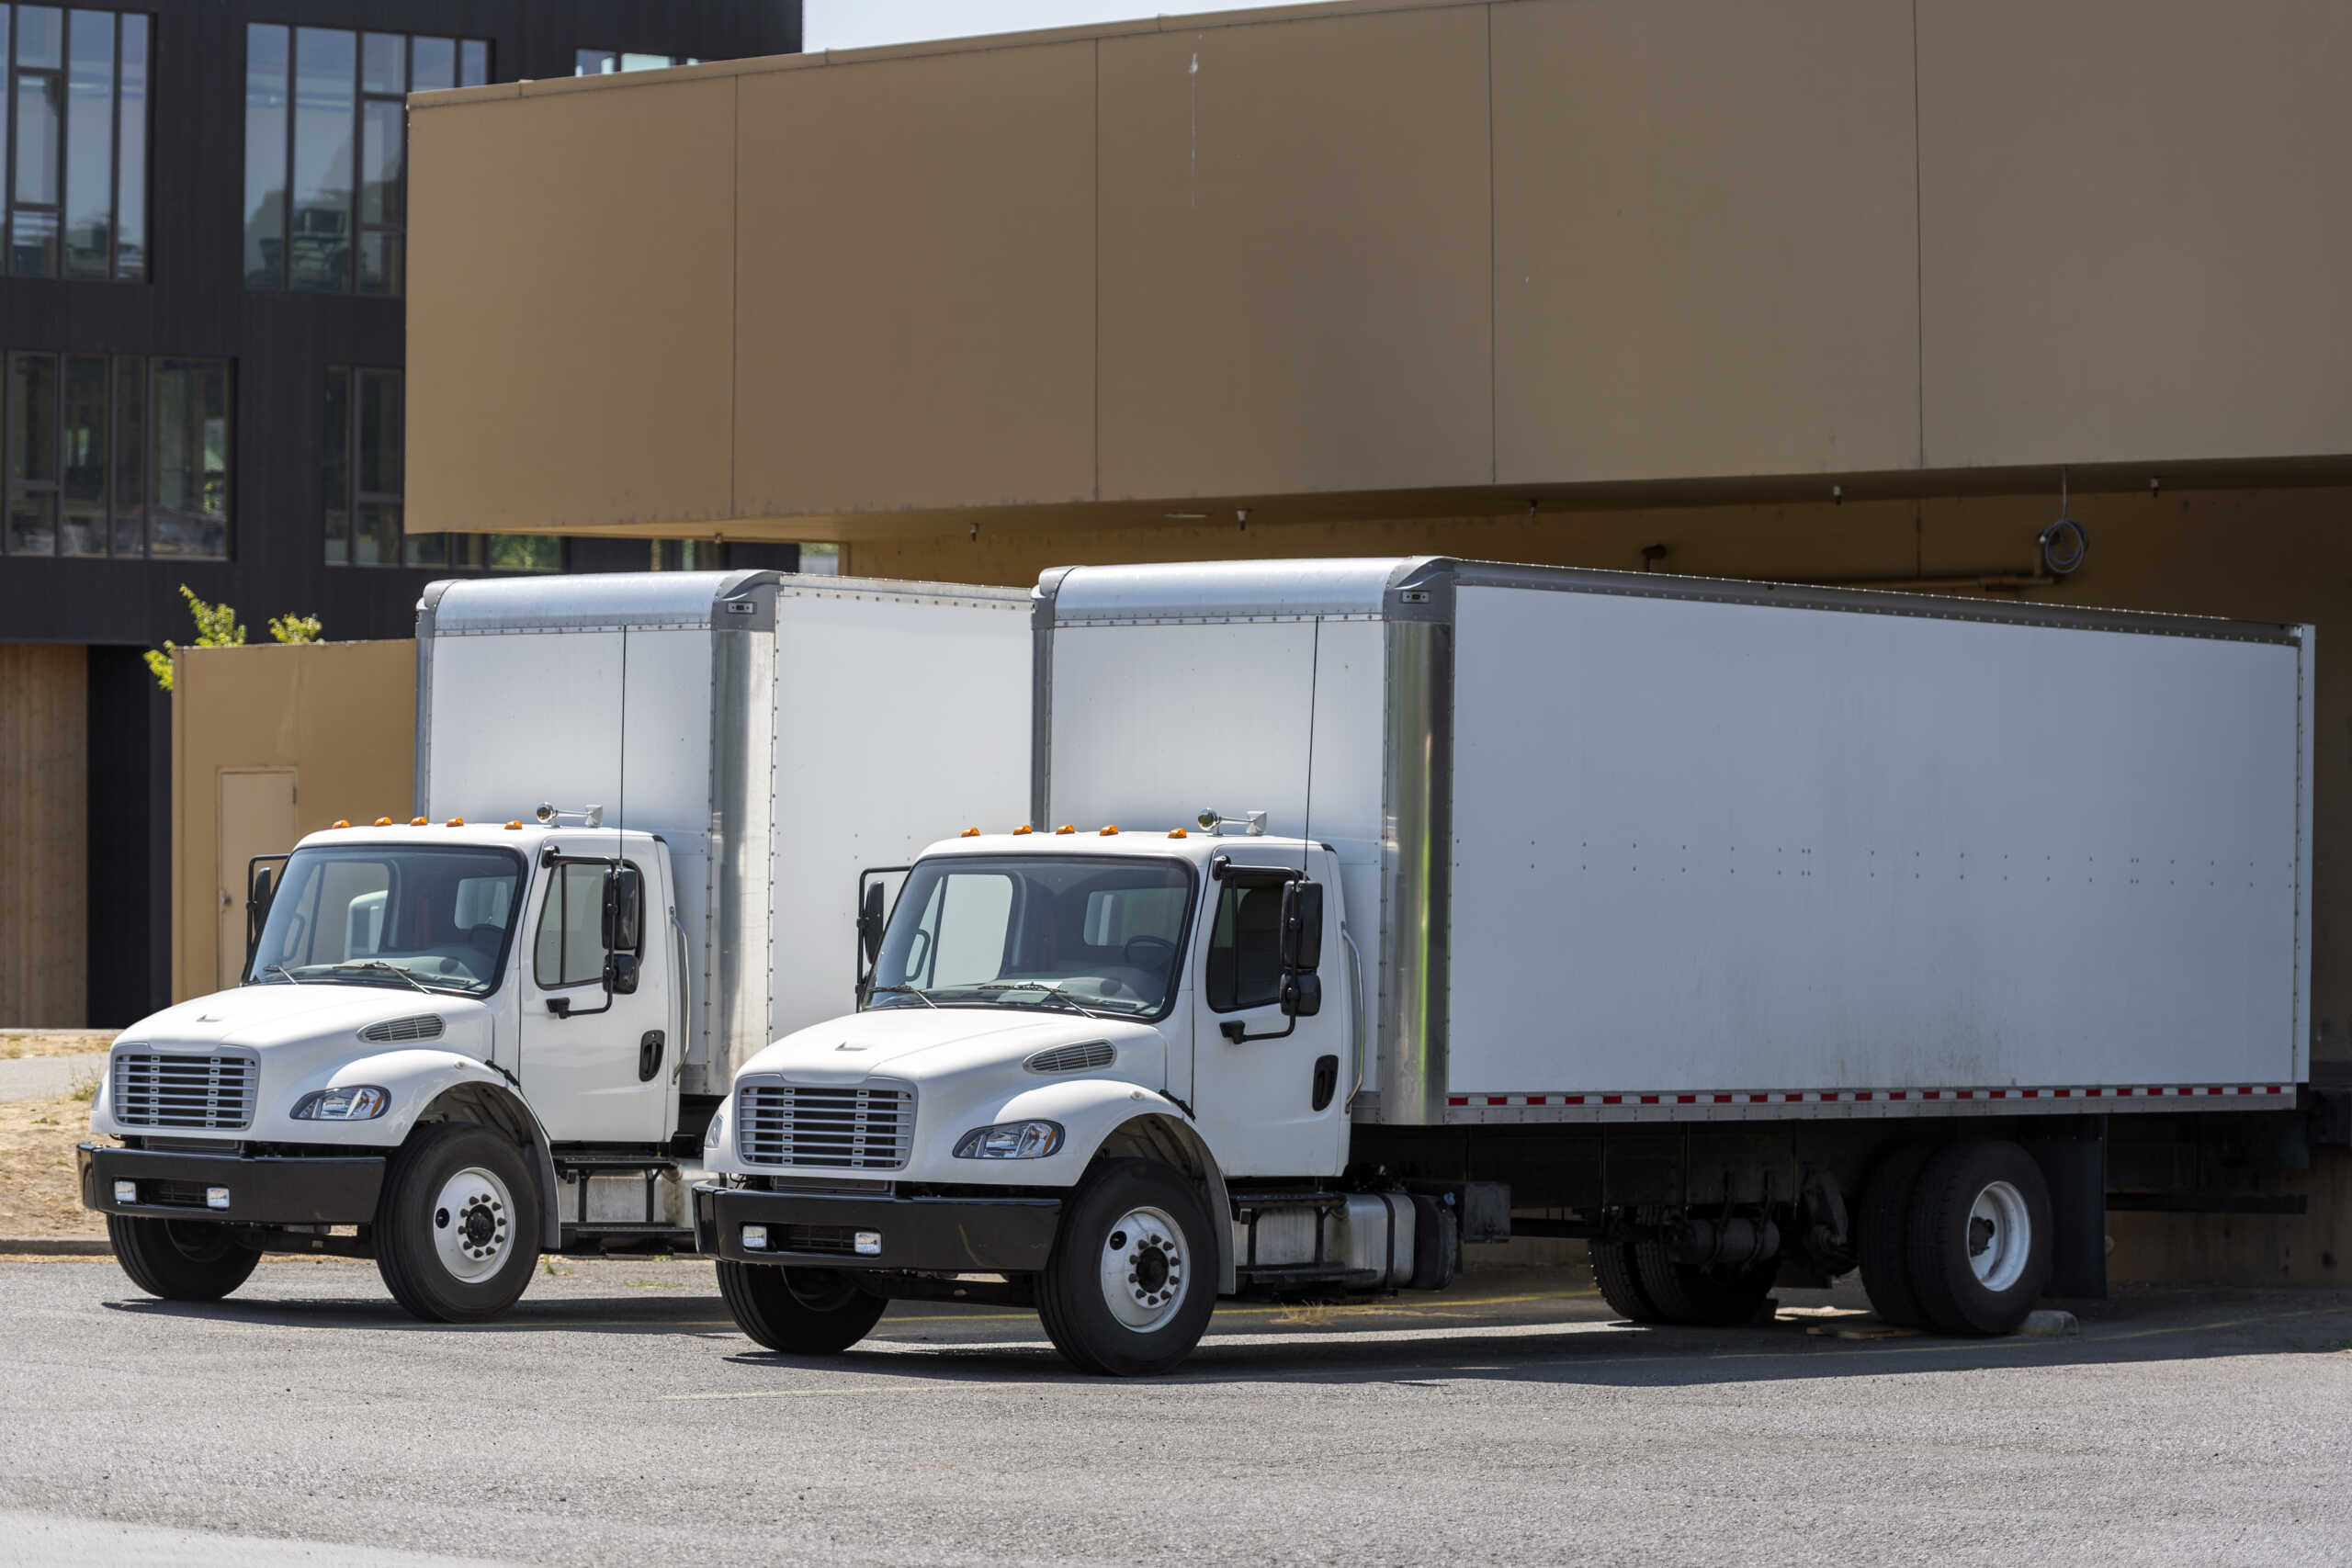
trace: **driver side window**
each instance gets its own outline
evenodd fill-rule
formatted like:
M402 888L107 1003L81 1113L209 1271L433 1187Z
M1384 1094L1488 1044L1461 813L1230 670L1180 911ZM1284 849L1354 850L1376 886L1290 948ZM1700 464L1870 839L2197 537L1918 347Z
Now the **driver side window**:
M598 864L563 864L557 866L544 903L534 945L534 976L540 988L552 989L600 982L604 976L603 916L605 867Z
M1281 905L1287 875L1251 873L1229 868L1220 886L1214 922L1206 954L1204 981L1207 1004L1213 1011L1224 1012L1275 1005L1281 994Z

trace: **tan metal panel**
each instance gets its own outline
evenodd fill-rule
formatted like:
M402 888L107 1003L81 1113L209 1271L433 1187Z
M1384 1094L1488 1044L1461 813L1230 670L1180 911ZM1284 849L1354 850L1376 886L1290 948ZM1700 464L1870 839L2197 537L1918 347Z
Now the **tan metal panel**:
M1105 39L1101 49L1100 492L1106 499L1484 483L1492 476L1491 322L1486 11L1451 7Z
M411 116L407 526L423 530L721 519L730 512L734 79L719 78L416 108Z
M296 829L297 769L221 770L216 775L217 807L216 873L217 986L224 988L236 985L243 974L249 914L246 908L252 863L255 857L285 853L300 836Z
M1909 8L1875 0L1807 0L1800 6L1758 6L1724 0L1668 6L1553 0L1494 6L1498 479L1550 482L1886 469L1917 466L1918 450L1914 164Z
M87 941L88 650L79 646L0 643L0 1028L75 1027L85 1021Z
M1091 499L1093 488L1094 45L1084 41L740 77L740 334L734 417L738 511L778 514Z
M1918 8L1927 462L1932 467L2295 455L2352 450L2352 378L2345 374L2352 316L2344 263L2352 247L2352 13L2337 0L2276 0L2229 7L2194 0L1923 0Z

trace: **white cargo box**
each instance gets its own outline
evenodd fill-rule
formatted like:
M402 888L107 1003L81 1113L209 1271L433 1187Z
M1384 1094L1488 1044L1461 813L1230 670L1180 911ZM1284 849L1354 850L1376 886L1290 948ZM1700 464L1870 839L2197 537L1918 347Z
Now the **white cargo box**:
M1015 590L737 571L470 580L433 583L420 604L415 800L430 819L528 820L543 800L570 812L601 805L604 823L660 834L676 865L695 1020L681 1087L688 1093L724 1093L740 1063L783 1033L847 1010L852 997L856 883L861 868L907 863L922 845L967 823L1001 822L1023 808L1030 743L1028 595Z
M1035 819L1173 826L1205 808L1271 811L1273 832L1309 834L1339 852L1350 928L1377 964L1363 1120L1405 1124L2276 1106L2308 1075L2312 644L2310 627L1424 558L1056 570L1037 589Z

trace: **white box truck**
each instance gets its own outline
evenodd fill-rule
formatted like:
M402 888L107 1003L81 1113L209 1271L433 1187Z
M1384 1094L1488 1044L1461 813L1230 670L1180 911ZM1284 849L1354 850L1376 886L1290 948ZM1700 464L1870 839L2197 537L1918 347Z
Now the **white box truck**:
M848 994L849 927L861 868L906 859L935 821L1017 812L1025 795L1030 746L1027 594L1014 591L743 572L448 581L429 586L418 608L415 820L339 823L254 867L243 984L164 1010L120 1034L101 1084L80 1158L83 1202L104 1213L119 1261L141 1288L171 1299L213 1299L236 1288L270 1249L373 1257L396 1299L419 1316L457 1322L494 1316L520 1295L540 1253L689 1246L687 1187L698 1178L707 1124L739 1065L779 1035L838 1011Z
M889 912L865 904L860 1010L800 1031L746 1063L720 1115L695 1217L737 1322L770 1348L816 1353L854 1343L894 1296L1032 1303L1065 1355L1092 1371L1157 1372L1183 1359L1221 1296L1441 1287L1467 1243L1530 1233L1586 1237L1605 1298L1635 1321L1725 1324L1753 1316L1776 1280L1819 1286L1857 1265L1883 1317L1962 1334L2011 1330L2042 1292L2098 1293L2109 1195L2194 1204L2199 1139L2290 1151L2310 1062L2312 629L1884 593L1414 558L1091 568L1049 571L1035 591L1034 792L1027 824L936 841L913 863Z

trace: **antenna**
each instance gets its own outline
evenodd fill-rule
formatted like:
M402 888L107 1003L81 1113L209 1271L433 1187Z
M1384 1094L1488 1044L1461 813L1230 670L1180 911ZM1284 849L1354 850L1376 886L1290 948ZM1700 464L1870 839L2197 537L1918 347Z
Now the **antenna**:
M627 676L628 628L625 623L620 627L620 678L618 739L618 774L616 782L616 834L615 860L618 863L624 860L625 847L623 837L626 821L626 734L628 694ZM616 863L616 875L619 868Z
M1310 668L1310 687L1306 735L1307 746L1302 832L1302 881L1309 879L1308 860L1312 845L1311 824L1312 778L1317 686L1319 680L1319 633L1321 616L1314 617Z

